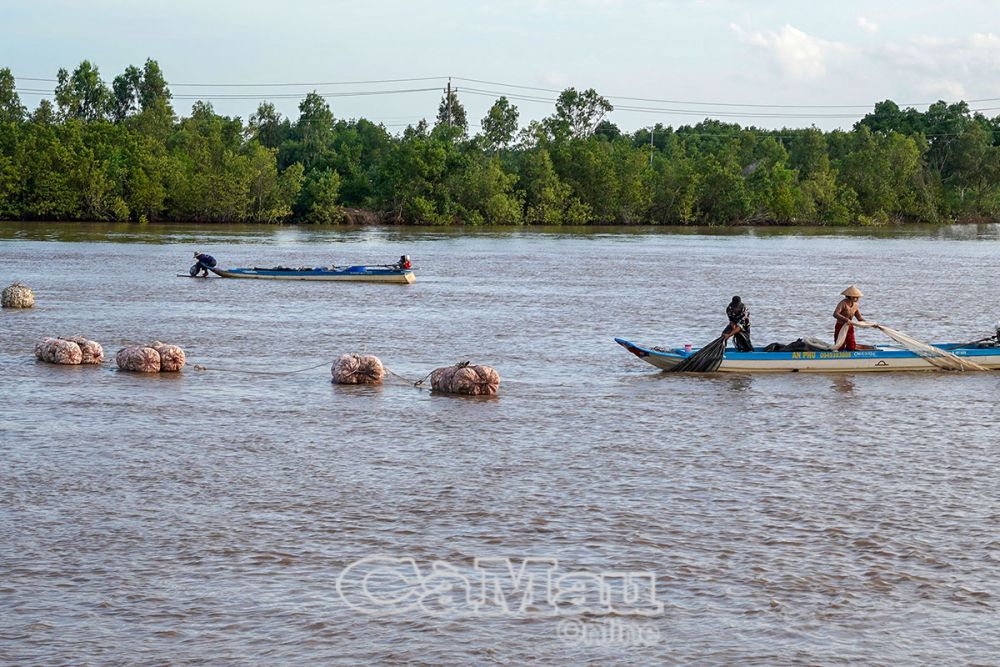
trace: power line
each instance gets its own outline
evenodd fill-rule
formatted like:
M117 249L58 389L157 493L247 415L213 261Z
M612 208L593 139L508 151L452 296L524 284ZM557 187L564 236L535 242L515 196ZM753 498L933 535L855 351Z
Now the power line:
M213 94L205 95L183 94L171 94L171 99L199 99L240 100L299 99L301 99L310 94L315 94L324 98L357 97L380 95L403 94L434 91L439 91L438 87L433 88L396 89L369 91L331 92L317 93L259 95L255 94ZM18 93L51 95L54 91L41 89L18 88Z
M668 104L684 104L698 106L716 106L766 108L815 108L819 109L828 108L872 108L875 103L844 105L840 104L828 105L802 104L798 105L781 104L737 103L692 101L636 97L609 94L601 96L610 99L618 99L634 101L652 102ZM498 86L545 92L562 93L563 90L483 80L457 76L453 79ZM1000 97L963 100L968 103L974 103L1000 101ZM897 103L901 106L928 106L937 102L913 102Z
M408 78L323 82L281 83L169 83L169 87L297 87L351 85L363 85L420 81L443 80L448 77L412 77ZM21 80L58 83L58 79L30 77L14 77Z
M764 109L871 109L875 104L777 104L688 100L682 100L611 94L602 96L606 99L663 104L677 104L695 106L759 108ZM169 87L226 88L307 87L353 85L364 85L424 81L447 81L448 76L415 77L317 82L232 83L170 83ZM457 80L515 89L560 94L563 90L543 87L487 80L469 77L449 77ZM57 78L25 77L16 76L18 80L57 83ZM963 100L970 104L1000 101L1000 96ZM932 105L936 102L908 102L898 103L900 107L919 107ZM497 93L511 98L511 94ZM281 99L276 95L270 95L276 99ZM212 97L221 98L220 94ZM530 95L526 100L531 100ZM179 95L175 96L184 99Z

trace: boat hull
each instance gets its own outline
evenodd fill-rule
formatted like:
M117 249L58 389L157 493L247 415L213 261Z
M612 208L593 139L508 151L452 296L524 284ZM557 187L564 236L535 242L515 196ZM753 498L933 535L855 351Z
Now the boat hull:
M361 267L364 270L327 270L323 269L293 270L266 269L254 268L223 269L215 268L209 269L222 278L271 280L317 281L330 282L362 282L377 283L410 284L415 281L415 276L412 270Z
M758 351L742 353L728 348L717 372L742 373L770 373L791 372L836 373L922 371L941 370L923 358L905 349L883 347L872 350L839 351L767 352ZM637 357L660 369L669 370L692 354L679 349L671 350L656 350L640 346L616 337L616 342ZM992 370L1000 369L1000 348L958 348L948 343L939 346L958 356Z

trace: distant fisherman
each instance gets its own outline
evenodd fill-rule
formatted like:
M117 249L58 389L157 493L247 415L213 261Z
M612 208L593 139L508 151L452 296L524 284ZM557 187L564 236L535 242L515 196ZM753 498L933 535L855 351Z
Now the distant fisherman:
M195 251L194 254L197 263L193 269L192 276L197 276L200 271L203 277L209 276L209 269L214 268L217 264L215 258L210 255Z
M733 338L736 348L740 352L753 352L753 347L750 336L750 322L749 309L739 296L734 296L726 310L729 322L723 333L726 339Z
M844 342L839 349L847 351L854 351L860 349L874 349L869 346L860 346L856 343L855 334L855 328L851 321L855 319L859 322L866 322L865 326L871 326L862 315L859 309L859 301L863 294L856 286L852 285L841 293L845 298L839 303L833 314L836 320L834 339L838 340L843 326L849 327Z
M397 267L402 270L407 270L411 269L411 263L410 259L408 255L402 255L398 263L397 262Z

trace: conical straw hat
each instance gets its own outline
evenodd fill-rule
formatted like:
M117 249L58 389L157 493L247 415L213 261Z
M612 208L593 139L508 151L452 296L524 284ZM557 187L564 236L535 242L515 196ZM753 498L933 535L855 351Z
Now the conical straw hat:
M856 286L852 285L844 290L841 294L848 297L863 297L863 294Z

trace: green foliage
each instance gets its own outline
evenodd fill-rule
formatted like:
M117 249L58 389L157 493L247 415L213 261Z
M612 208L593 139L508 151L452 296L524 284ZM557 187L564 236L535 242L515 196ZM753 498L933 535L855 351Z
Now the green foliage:
M319 224L332 224L339 223L343 217L338 201L341 182L338 172L329 169L312 171L305 179L299 197L297 208L298 217L304 221Z
M460 131L458 136L465 137L468 131L468 123L466 113L464 107L457 98L457 91L452 89L447 91L442 97L438 110L436 121L436 126L444 126L452 128L458 128Z
M427 135L414 133L410 139L393 144L379 172L376 185L377 197L386 207L393 221L437 224L452 222L451 197L446 185L449 162L455 160L453 143L433 134Z
M524 194L525 204L524 221L529 224L561 224L567 221L567 214L572 202L579 202L571 196L571 187L561 181L555 169L551 157L546 149L541 148L523 153L520 162L520 180L517 188Z
M315 92L310 92L299 105L300 116L291 133L291 138L281 145L282 165L289 165L297 162L302 164L307 172L315 168L326 168L334 126L334 116L324 98Z
M823 132L815 128L766 130L708 119L691 126L643 128L629 135L605 118L613 107L593 90L564 89L551 116L518 130L518 109L501 97L482 120L482 134L468 140L465 112L454 91L442 100L433 129L424 120L396 135L365 119L337 120L323 96L313 91L300 102L298 119L285 119L266 101L244 122L217 114L209 103L195 102L187 118L176 118L165 77L154 59L140 67L129 66L106 87L96 66L84 60L74 71L59 70L54 103L43 99L29 115L21 103L11 71L0 68L0 217L19 219L166 220L338 223L347 207L371 209L392 222L442 224L815 224L848 225L1000 216L1000 120L970 112L967 103L935 103L925 113L883 100L850 131Z
M609 101L601 96L592 88L579 93L575 88L570 87L562 91L556 102L554 115L545 120L550 132L557 138L567 137L578 138L583 138L591 136L606 114L613 111L613 107Z
M26 111L16 90L16 82L9 68L0 68L0 124L13 123L20 123L24 118Z
M141 72L136 66L128 66L124 73L115 78L112 85L113 95L111 111L112 118L117 122L122 122L138 110L138 99L142 76Z
M497 157L487 159L482 156L474 156L455 182L453 188L459 217L468 224L520 224L523 220L523 199L513 190L518 176L505 173Z
M487 146L494 151L504 149L511 143L518 127L518 111L516 106L510 104L506 97L502 96L494 103L481 123Z
M283 143L291 138L292 131L290 122L286 119L282 119L281 114L277 112L273 104L268 102L262 102L255 113L249 117L248 129L248 136L267 148L280 148Z
M61 115L65 118L92 121L106 118L112 106L112 96L100 76L98 68L85 60L70 74L64 69L60 69L57 74L57 85L55 91L55 98Z

